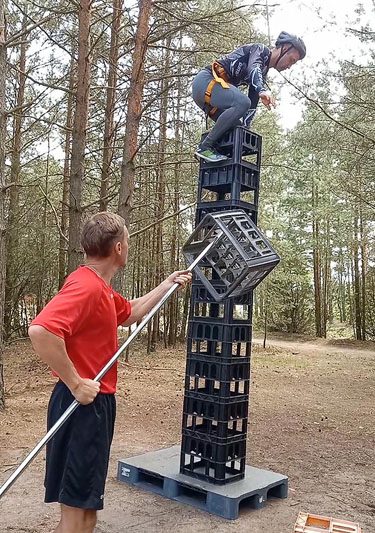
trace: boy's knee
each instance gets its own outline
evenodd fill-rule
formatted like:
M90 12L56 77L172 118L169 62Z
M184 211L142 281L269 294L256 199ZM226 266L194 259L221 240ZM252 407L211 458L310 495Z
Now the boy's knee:
M236 109L238 117L239 119L247 113L251 106L251 100L245 95L241 95L236 102Z

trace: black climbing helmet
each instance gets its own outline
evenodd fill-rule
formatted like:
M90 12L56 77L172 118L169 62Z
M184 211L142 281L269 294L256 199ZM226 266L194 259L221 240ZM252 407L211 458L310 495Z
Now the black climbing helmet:
M289 44L298 51L301 59L303 59L306 55L306 47L302 39L292 34L282 31L278 37L275 43L276 48L280 48L284 45Z

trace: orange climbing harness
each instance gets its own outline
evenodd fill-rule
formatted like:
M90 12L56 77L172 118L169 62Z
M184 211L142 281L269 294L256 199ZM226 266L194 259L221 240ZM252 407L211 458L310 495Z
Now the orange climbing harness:
M225 70L219 62L213 62L212 67L212 74L214 79L210 81L205 92L205 97L204 99L205 103L208 107L208 116L212 117L216 113L218 108L211 105L211 96L213 88L216 83L220 83L223 89L229 89L229 81L228 76Z

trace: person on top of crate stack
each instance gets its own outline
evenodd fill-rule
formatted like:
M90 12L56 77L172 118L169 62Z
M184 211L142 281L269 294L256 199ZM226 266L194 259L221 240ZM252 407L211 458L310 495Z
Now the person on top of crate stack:
M45 502L59 502L61 506L60 522L54 531L60 533L92 533L95 527L98 510L103 508L104 491L116 411L115 395L117 380L117 363L97 383L94 379L118 349L117 330L118 325L127 326L140 321L159 301L175 283L184 286L191 281L192 275L187 270L174 272L154 289L145 295L130 301L111 288L111 281L116 272L127 264L129 235L123 217L113 213L101 212L88 219L82 228L81 243L86 255L86 262L69 275L61 289L35 318L28 331L34 348L41 359L50 366L58 380L53 390L48 407L48 430L55 424L75 399L81 404L65 424L47 444L45 487Z
M275 47L271 49L261 44L247 44L237 49L200 71L193 80L192 93L194 101L216 124L198 147L195 156L209 162L218 162L228 158L216 150L216 144L223 134L238 124L242 117L244 126L249 127L254 117L259 100L269 109L275 106L275 100L266 86L266 77L269 69L273 68L280 72L289 68L298 61L303 59L306 54L306 48L302 39L296 36L283 31L276 40ZM248 97L238 89L240 85L248 85Z

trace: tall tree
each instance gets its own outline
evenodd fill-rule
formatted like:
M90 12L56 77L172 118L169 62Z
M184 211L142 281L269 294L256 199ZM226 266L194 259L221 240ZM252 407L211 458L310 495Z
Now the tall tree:
M63 285L66 273L67 243L68 242L67 233L69 226L69 200L70 178L70 172L72 143L73 93L75 82L75 63L73 54L70 61L69 74L69 92L67 96L67 105L65 127L64 152L63 181L63 187L61 207L59 246L59 288Z
M13 318L18 323L17 317L18 303L19 298L18 291L21 282L18 270L19 268L18 254L19 242L19 229L18 225L20 216L19 203L19 193L21 166L22 134L23 114L23 110L25 94L26 76L26 58L27 42L25 36L20 44L20 52L18 66L18 85L16 101L16 109L13 116L13 126L10 177L10 181L12 185L10 189L9 200L6 247L7 261L6 272L7 270L6 281L5 306L6 311L5 318L5 331L7 336L11 334ZM24 14L21 32L25 33L27 28L27 16Z
M113 0L113 10L111 28L111 36L108 73L106 94L105 119L103 149L101 176L100 203L99 207L101 211L106 210L109 200L107 196L111 170L111 165L114 152L115 131L114 122L114 118L116 102L117 73L119 54L119 39L122 15L122 0Z
M0 411L5 407L3 363L4 320L5 283L6 273L6 250L5 246L6 236L5 206L7 186L5 172L6 112L6 87L7 55L5 25L5 2L0 0Z
M79 4L78 21L78 48L76 101L73 126L69 197L69 236L68 259L68 273L72 272L78 266L82 259L82 254L80 246L80 232L82 212L82 191L85 168L85 154L88 116L90 92L91 67L90 64L90 37L92 9L92 0L80 0Z
M167 127L168 105L169 88L167 75L170 67L170 52L171 38L168 37L165 44L166 50L162 55L164 68L163 71L164 75L161 82L161 98L159 119L160 123L159 138L157 153L156 180L156 220L160 221L155 228L155 275L154 286L158 285L164 277L163 230L163 226L162 219L166 209L166 168L165 164L167 140ZM159 313L156 313L153 320L153 328L151 345L154 350L159 336ZM166 328L163 326L163 336L164 344L166 347ZM163 311L163 317L165 317L164 310Z
M132 56L132 65L129 90L127 100L127 110L121 169L121 180L119 193L118 212L125 220L126 225L130 224L132 206L135 181L135 158L138 146L138 136L142 110L141 106L145 81L145 61L148 43L148 39L150 20L153 4L153 0L139 0L138 4L139 8L138 22L135 37L134 50Z

